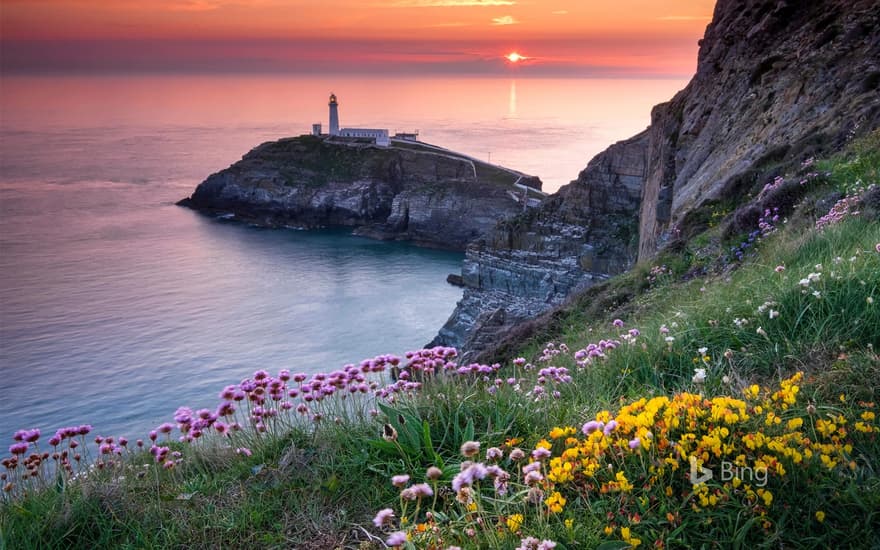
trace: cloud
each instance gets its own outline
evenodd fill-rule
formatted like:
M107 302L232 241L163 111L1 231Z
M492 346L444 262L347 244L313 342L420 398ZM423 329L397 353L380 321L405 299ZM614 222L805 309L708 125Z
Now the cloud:
M394 7L487 7L510 6L516 5L516 0L400 0L390 5Z
M709 16L701 16L679 15L670 15L668 16L664 16L656 18L661 21L707 21L712 18Z
M551 12L554 15L565 15L569 13L568 10L558 10Z
M518 23L518 21L508 14L507 16L496 17L492 19L492 25L496 26L500 26L513 25Z

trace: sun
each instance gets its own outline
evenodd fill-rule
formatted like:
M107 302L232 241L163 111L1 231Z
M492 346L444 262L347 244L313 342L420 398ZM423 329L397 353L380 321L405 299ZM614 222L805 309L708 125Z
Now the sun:
M503 56L511 63L517 63L524 60L529 59L528 57L522 55L515 51Z

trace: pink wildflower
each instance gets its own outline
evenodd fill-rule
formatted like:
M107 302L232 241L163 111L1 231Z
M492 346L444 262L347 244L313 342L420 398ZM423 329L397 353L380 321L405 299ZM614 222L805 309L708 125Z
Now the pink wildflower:
M393 547L403 545L407 540L407 534L401 531L398 531L391 534L386 540L386 545Z
M384 525L390 522L394 515L394 511L390 508L386 508L379 511L376 515L373 520L374 525L378 528L380 528Z
M401 488L405 486L410 481L410 476L405 474L400 475L396 475L391 478L392 484L396 487Z

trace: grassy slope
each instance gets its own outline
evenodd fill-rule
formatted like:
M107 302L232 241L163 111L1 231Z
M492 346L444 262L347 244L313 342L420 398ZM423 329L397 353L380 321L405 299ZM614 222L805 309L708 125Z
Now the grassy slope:
M421 392L400 398L375 418L329 403L317 428L292 421L293 429L280 425L263 436L241 434L233 446L248 446L254 454L245 458L213 440L173 445L184 453L184 461L170 471L147 465L141 478L133 465L151 462L149 456L134 454L122 466L97 472L90 481L56 486L5 502L0 509L0 541L8 548L179 547L384 547L380 541L394 528L409 530L410 546L427 547L430 541L469 547L516 547L524 535L550 539L567 548L644 546L681 547L867 547L880 537L880 453L874 416L880 383L880 251L880 224L862 214L817 232L807 207L749 249L756 251L731 267L721 260L733 241L714 227L683 250L662 259L670 270L648 284L649 266L637 266L558 318L553 330L521 351L537 367L507 364L487 382L476 376L440 376L426 382ZM806 201L879 180L878 133L819 167L832 175L816 179ZM466 440L479 440L484 450L495 445L505 453L499 465L512 474L507 495L497 496L488 478L461 504L448 486L463 460L458 447ZM695 488L682 477L688 465L682 450L717 470L723 459L773 463L767 489L715 480ZM541 498L528 505L529 488L509 451L516 446L530 452L544 440L553 455L542 464ZM431 497L417 503L402 501L388 478L405 472L420 483L431 464L445 470ZM635 327L641 334L584 367L578 367L574 352L602 339L618 339ZM581 424L597 417L606 421L617 415L622 427L603 444L580 433ZM710 398L730 395L748 408L741 418L712 417ZM572 381L556 381L547 373L543 398L534 393L539 368L568 368ZM370 522L374 513L391 506L398 519L393 528L376 529ZM648 405L638 399L657 396L669 398L654 418L639 417ZM789 441L780 447L749 448L757 435ZM673 429L669 410L682 403L683 426ZM396 441L383 441L380 427L386 422L398 432ZM780 381L800 371L806 376L776 392ZM766 388L745 399L742 390L756 383ZM618 415L620 408L635 402L637 415ZM729 429L719 445L716 456L714 438L722 427ZM705 368L705 382L694 382L695 368ZM688 280L697 265L711 274ZM626 442L641 436L641 447L629 451ZM686 447L689 432L703 448ZM800 284L811 273L822 273L816 282ZM613 317L622 317L625 328L611 326ZM587 474L591 459L600 469Z

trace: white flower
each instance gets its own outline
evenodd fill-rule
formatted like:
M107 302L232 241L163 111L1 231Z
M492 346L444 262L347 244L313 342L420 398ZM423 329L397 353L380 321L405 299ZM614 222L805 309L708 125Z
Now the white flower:
M806 278L802 279L799 282L800 285L805 287L809 286L810 282L810 279Z
M722 381L724 384L728 384L730 383L730 379L729 376L725 375L724 377L723 375Z
M871 303L872 305L874 301L873 297L869 296L866 298L866 302L870 305Z
M708 348L706 347L702 347L698 349L698 353L699 352L701 356L704 355L706 355L706 353L708 350Z
M813 267L815 267L816 271L822 271L823 266L821 265L823 264L817 264Z
M771 309L769 313L769 318L772 319L779 317L780 313L779 311Z
M676 339L672 336L667 336L665 339L666 342L671 344Z
M759 327L756 329L756 333L762 336L766 337L767 335L766 331L761 327Z
M692 378L693 383L697 384L701 384L705 382L706 378L706 372L705 368L697 368L693 377Z
M818 299L821 298L821 292L817 290L812 291L812 295Z
M814 282L819 281L820 277L821 277L821 273L811 273L807 275L810 282Z

